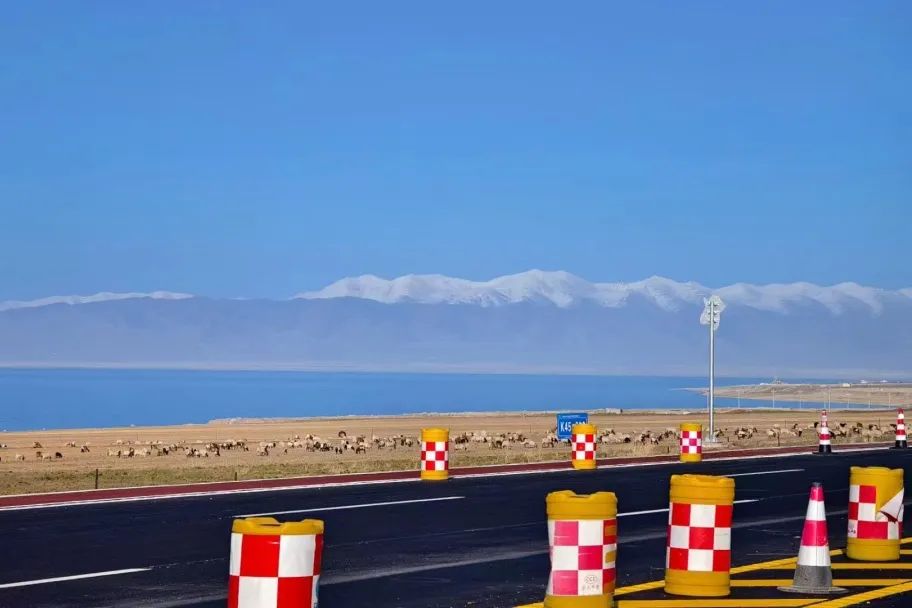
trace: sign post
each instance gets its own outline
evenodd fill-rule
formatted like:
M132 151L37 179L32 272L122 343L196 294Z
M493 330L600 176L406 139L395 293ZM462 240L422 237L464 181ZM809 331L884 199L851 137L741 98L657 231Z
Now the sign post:
M569 441L571 438L573 424L588 424L588 413L566 413L564 414L557 414L557 438L561 441Z
M709 326L709 395L708 402L709 424L709 431L704 439L706 443L715 443L714 408L714 335L719 326L721 314L725 307L725 305L719 296L713 295L709 298L704 298L704 308L700 318L700 323Z

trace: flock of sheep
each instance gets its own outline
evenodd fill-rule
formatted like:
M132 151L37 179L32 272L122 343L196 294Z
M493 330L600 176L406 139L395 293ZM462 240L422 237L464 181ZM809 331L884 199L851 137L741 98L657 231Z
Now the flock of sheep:
M233 439L213 442L202 441L166 443L160 440L143 442L118 440L105 452L109 458L139 458L181 455L187 458L201 458L220 457L223 452L234 450L246 452L254 450L256 455L264 457L300 450L306 452L340 454L348 453L365 454L372 450L391 450L415 448L419 443L418 437L401 434L389 436L365 435L350 436L342 429L335 438L325 439L312 434L291 436L283 440L255 441ZM459 433L451 436L452 448L457 451L466 451L473 447L487 447L491 449L514 449L554 448L562 444L553 428L537 441L520 432L490 433L484 430ZM762 431L755 426L717 429L715 433L716 438L734 443L750 441L761 444L764 439L778 442L800 439L805 432L816 438L818 422L812 424L783 426L776 424ZM623 444L653 446L677 444L677 428L668 427L661 431L645 430L633 433L618 433L611 427L598 432L597 441L600 445ZM888 427L872 424L838 422L830 425L832 436L872 441L892 438L896 425L891 423ZM63 452L44 448L40 442L36 441L32 445L35 460L50 461L64 459ZM87 442L78 447L81 453L90 453L92 449ZM25 461L28 457L21 452L13 456L13 461ZM71 441L64 444L63 448L76 448L78 443ZM8 449L8 445L0 443L0 449Z

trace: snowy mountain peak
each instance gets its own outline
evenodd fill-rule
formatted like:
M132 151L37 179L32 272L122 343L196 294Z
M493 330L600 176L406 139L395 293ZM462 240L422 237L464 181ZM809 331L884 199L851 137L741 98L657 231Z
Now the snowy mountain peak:
M163 300L178 300L195 297L190 294L160 291L145 293L132 292L126 293L102 292L91 295L83 296L77 295L53 296L27 301L10 301L0 302L0 312L9 310L25 308L34 308L59 304L73 305L94 303L118 300L137 299L141 298Z
M840 314L850 307L861 306L878 315L889 298L912 297L912 288L896 291L867 287L851 282L822 286L806 282L760 285L741 283L713 289L692 281L682 282L659 276L628 283L594 283L567 272L534 270L499 277L486 281L473 281L439 275L408 275L389 280L370 275L342 279L320 290L298 294L296 298L304 299L361 298L389 304L403 302L430 304L471 304L483 306L495 306L524 302L545 302L564 308L586 303L615 308L626 305L633 295L645 298L663 310L675 311L700 305L704 297L716 293L730 304L785 314L793 305L814 304L823 306L835 314Z

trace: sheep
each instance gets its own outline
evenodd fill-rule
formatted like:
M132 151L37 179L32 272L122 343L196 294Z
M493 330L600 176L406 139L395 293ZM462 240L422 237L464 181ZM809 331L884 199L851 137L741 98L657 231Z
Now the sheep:
M15 457L15 461L25 461L26 459L26 457L24 455L20 454L16 454Z
M36 440L33 444L33 449L42 449L43 447L41 443L37 441Z
M70 448L74 448L78 446L77 445L75 441L67 441L64 447Z
M63 458L63 454L60 452L55 452L53 456L54 459L61 459Z
M256 454L258 455L256 456L269 456L269 447L267 446L260 446L257 450Z
M90 451L90 449L88 445L82 445L80 449L80 453L89 453Z

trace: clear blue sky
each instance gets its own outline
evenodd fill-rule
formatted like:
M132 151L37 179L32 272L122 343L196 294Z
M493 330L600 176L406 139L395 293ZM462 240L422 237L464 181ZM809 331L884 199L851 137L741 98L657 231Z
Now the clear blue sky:
M28 2L5 3L0 37L0 299L113 290L176 290L218 296L284 297L353 274L441 273L477 279L534 268L563 269L593 280L633 280L656 274L718 286L737 281L852 281L892 288L912 286L912 2L426 2Z

